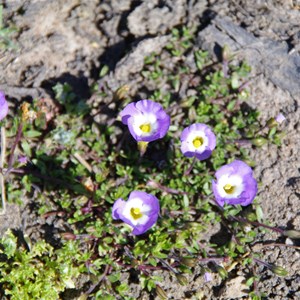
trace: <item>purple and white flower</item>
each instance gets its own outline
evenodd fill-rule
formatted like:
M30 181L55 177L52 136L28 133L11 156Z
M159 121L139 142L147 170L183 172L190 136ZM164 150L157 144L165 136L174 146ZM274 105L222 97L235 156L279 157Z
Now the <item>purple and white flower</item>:
M276 117L275 119L277 123L281 124L282 123L286 120L285 116L281 113L279 113Z
M216 201L219 205L223 207L226 202L226 204L235 205L239 204L245 206L251 204L255 197L257 193L257 181L253 177L253 171L244 161L236 160L231 163L223 166L217 171L215 175L217 180L212 182L213 191Z
M140 191L131 192L127 201L120 198L114 203L112 210L112 216L114 220L120 219L124 222L133 227L132 233L135 235L139 235L144 233L153 226L156 222L158 218L160 207L158 199L154 196L150 194Z
M150 100L142 100L135 103L131 103L126 106L121 112L121 116L123 124L128 125L129 131L136 141L141 142L150 142L164 137L169 129L170 123L170 117L166 113L163 108L160 104Z
M5 98L5 94L4 93L0 91L0 121L5 118L8 113L8 104Z
M181 150L183 154L188 157L195 157L200 160L204 160L211 156L212 152L216 146L216 137L210 127L204 124L199 123L195 123L184 129L182 133L180 138L181 142Z
M209 272L205 272L204 274L204 278L205 282L208 282L212 281L212 274Z

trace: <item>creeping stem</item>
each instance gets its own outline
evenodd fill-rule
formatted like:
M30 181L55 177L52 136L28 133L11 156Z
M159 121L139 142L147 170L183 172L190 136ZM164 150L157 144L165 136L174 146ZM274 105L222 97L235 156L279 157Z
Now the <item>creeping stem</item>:
M17 131L16 138L12 146L9 158L7 170L5 173L5 177L6 176L10 173L13 168L13 164L15 159L14 154L16 147L20 141L22 136L23 126L22 120L18 127Z
M5 214L6 210L6 199L5 186L3 173L2 173L5 156L6 146L6 139L5 128L3 127L1 127L1 145L0 164L0 170L1 168L0 177L0 185L1 193L2 211L0 212L0 216L2 214Z
M185 171L184 176L188 176L192 170L196 162L196 156L194 156L191 164L189 168Z

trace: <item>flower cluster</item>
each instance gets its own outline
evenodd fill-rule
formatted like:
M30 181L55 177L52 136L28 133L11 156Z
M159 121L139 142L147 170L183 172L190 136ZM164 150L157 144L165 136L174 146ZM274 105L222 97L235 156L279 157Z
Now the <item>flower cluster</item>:
M237 160L229 164L221 167L215 174L216 180L212 180L212 188L217 204L222 207L226 204L233 205L239 204L245 206L251 204L255 197L257 192L257 183L253 176L252 169L244 162ZM149 142L162 138L166 135L170 125L170 118L166 113L161 105L150 100L142 100L135 103L130 103L122 110L121 114L122 122L127 125L132 136L143 148L142 152L144 153ZM132 227L134 235L139 235L144 233L155 224L158 218L160 208L158 199L154 196L140 191L132 191L127 202L120 198L113 204L112 215L115 220L120 219ZM204 160L210 157L216 146L216 137L210 127L205 124L196 123L189 126L183 130L180 137L181 145L181 151L184 156L197 158L199 160Z

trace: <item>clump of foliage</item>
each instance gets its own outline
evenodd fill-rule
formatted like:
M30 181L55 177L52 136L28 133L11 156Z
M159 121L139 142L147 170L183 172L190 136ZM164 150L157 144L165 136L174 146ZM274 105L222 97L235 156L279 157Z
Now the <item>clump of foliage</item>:
M15 49L16 47L16 45L12 42L11 38L12 34L16 32L17 30L15 27L11 26L6 27L3 23L3 5L0 5L0 49Z
M250 293L255 300L261 297L255 288L258 277L253 266L260 261L260 254L252 250L255 241L266 228L284 234L285 232L262 223L262 210L257 198L249 208L228 205L221 209L215 203L211 188L211 183L216 170L226 163L239 159L254 167L248 152L266 143L280 144L282 135L277 126L261 125L258 120L259 113L246 104L248 93L246 89L250 71L248 64L235 62L226 51L222 62L213 62L206 52L193 47L193 32L185 28L181 30L174 30L172 41L160 54L154 53L145 59L144 68L140 75L144 83L139 92L143 93L146 86L149 98L161 104L171 117L171 125L166 138L150 144L144 155L140 157L136 144L118 118L119 110L133 100L126 95L126 86L120 87L113 95L114 106L110 111L106 104L99 108L100 112L108 110L109 122L96 122L89 108L83 100L76 97L70 86L60 84L55 87L58 113L54 113L38 99L26 107L19 118L15 118L9 125L8 137L15 138L14 144L20 144L19 151L31 160L26 166L12 160L4 171L22 177L6 184L9 201L18 201L24 192L32 193L32 185L43 186L43 193L35 193L35 202L41 215L65 222L65 231L61 233L63 248L55 249L43 241L38 242L31 250L24 251L11 233L1 241L5 256L1 263L3 276L1 281L6 294L10 294L12 299L26 299L25 295L42 299L45 286L54 299L62 291L73 286L73 280L81 273L90 275L90 288L82 291L83 300L92 294L97 299L130 299L128 283L121 279L125 271L134 270L143 288L166 299L166 294L159 283L163 279L155 272L166 270L172 273L181 285L187 283L186 274L192 273L195 265L201 264L203 272L218 272L224 280L237 268L247 269L247 285L254 287ZM128 227L121 222L112 221L111 208L117 198L126 199L132 190L141 190L154 195L160 200L161 212L156 226L141 236L132 236ZM217 145L209 159L192 163L190 159L183 156L180 150L180 132L192 123L205 123L211 127L217 138ZM228 236L226 242L212 241L208 242L205 237L212 228L219 227L221 223ZM93 95L109 103L113 102L109 90L104 88ZM101 83L105 81L105 72L102 73ZM213 265L212 270L207 267L208 261Z
M28 245L19 245L16 237L10 231L1 240L1 251L2 255L0 263L1 283L3 293L2 298L7 297L14 299L58 299L61 292L68 288L75 288L74 280L80 273L80 267L76 265L78 262L78 257L82 258L82 254L79 254L77 245L71 241L66 242L61 249L55 249L43 240L39 241L33 245L31 249L26 249Z

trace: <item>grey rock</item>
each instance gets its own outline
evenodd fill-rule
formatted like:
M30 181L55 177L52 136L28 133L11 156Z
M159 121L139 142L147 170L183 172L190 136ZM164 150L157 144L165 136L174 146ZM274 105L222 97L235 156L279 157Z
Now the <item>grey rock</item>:
M282 89L287 91L294 97L299 97L300 91L300 57L298 51L290 52L289 53L288 46L285 42L279 42L263 38L257 38L252 34L232 22L228 18L217 17L212 24L199 33L197 42L205 49L212 53L215 53L216 45L223 47L226 45L234 52L248 61L249 64L255 69L257 73L262 73L274 84Z
M153 38L146 39L140 42L137 47L121 60L117 65L115 72L115 78L118 80L123 80L127 78L131 74L138 73L143 69L145 57L149 56L153 52L159 53L162 49L169 41L171 37L169 34L165 36L161 36Z
M173 1L167 0L162 7L158 6L159 2L158 0L152 0L148 1L145 1L134 10L128 17L128 26L130 33L136 36L143 36L147 34L153 35L158 33L165 34L167 30L172 28L180 23L185 16L186 8L186 1L182 0L175 0Z
M130 10L130 7L133 1L131 0L121 0L123 1L117 0L111 0L111 7L112 7L114 12L121 12L125 11Z

